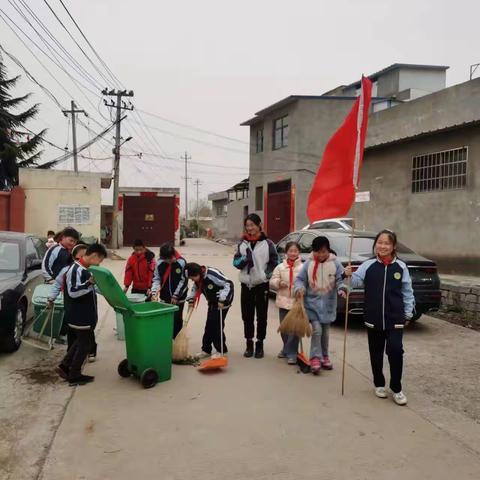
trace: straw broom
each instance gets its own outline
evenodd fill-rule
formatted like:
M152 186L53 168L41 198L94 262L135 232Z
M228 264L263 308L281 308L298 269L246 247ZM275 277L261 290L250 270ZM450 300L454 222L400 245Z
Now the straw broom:
M172 355L172 360L178 362L187 359L189 355L189 347L187 331L187 327L193 312L193 307L188 312L187 317L183 324L182 328L176 337L173 344Z
M296 299L294 304L281 323L277 331L283 334L288 335L296 336L300 338L306 337L310 337L312 332L311 329L311 325L305 310L303 295Z

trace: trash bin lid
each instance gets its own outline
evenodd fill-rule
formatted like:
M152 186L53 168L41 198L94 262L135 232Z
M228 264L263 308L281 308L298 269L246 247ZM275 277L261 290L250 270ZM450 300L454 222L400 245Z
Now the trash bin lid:
M54 286L50 284L39 284L35 289L32 298L32 303L35 305L46 305L49 296ZM55 303L54 301L55 306L63 307L63 295L61 292L60 295L56 298Z
M106 268L99 266L93 266L88 269L93 275L97 286L100 291L109 304L116 310L131 310L130 302L124 292L111 272Z

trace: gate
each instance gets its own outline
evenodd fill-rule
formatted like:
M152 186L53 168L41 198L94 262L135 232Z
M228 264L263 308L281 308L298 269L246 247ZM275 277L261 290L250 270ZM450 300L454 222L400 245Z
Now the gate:
M292 208L291 201L291 180L287 180L268 184L267 203L267 210L266 214L267 218L267 232L269 237L272 241L277 242L290 232Z

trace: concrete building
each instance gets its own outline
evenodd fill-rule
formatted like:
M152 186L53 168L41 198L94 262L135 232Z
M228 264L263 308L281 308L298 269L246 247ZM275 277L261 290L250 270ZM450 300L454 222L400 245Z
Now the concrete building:
M84 237L100 238L101 202L101 186L102 176L98 173L81 172L77 174L72 171L35 169L31 168L24 168L19 170L19 184L25 194L25 231L40 236L46 236L47 230L59 231L67 226L73 227L80 231Z
M387 226L395 229L406 243L417 251L437 260L445 270L479 272L480 206L479 170L480 78L445 89L445 66L434 66L395 64L370 76L375 86L372 103L360 189L370 192L370 202L358 204L355 212L362 227L372 230ZM250 198L248 208L264 217L267 231L274 240L278 240L289 231L307 224L306 211L307 198L326 143L341 123L352 106L359 84L355 83L348 86L341 86L321 96L291 96L258 112L255 117L241 124L250 126Z
M216 237L226 237L228 232L227 219L228 203L229 195L227 191L218 192L212 193L208 195L208 200L212 202L212 214L213 218L212 223L213 232Z

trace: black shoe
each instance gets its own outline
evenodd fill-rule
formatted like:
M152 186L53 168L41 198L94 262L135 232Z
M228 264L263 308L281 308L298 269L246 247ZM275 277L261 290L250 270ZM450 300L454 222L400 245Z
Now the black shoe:
M88 383L90 383L94 381L94 376L83 375L81 374L77 376L72 378L69 378L69 382L70 386L84 385Z
M68 378L69 372L69 368L62 364L61 364L57 366L55 370L56 372L62 379L67 380Z
M257 341L255 347L255 358L259 359L264 357L263 342L264 341Z
M244 357L249 358L253 357L254 353L254 347L253 340L247 340L246 345L246 349L244 353Z

